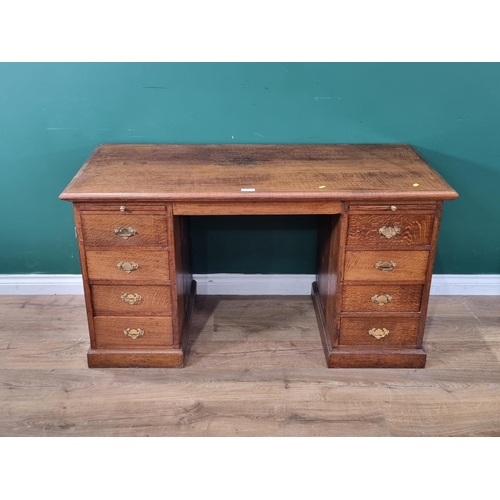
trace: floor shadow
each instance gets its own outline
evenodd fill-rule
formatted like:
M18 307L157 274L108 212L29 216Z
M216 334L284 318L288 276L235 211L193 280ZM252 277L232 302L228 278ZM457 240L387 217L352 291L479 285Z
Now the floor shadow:
M197 342L198 338L219 305L220 300L220 296L212 295L197 295L196 297L193 311L189 330L188 353L186 365L189 365L189 352L193 344Z

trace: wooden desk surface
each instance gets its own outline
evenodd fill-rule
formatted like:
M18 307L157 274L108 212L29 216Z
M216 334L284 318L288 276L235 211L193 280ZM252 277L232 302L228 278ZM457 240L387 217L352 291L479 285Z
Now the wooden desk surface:
M74 201L110 200L177 201L252 201L263 200L272 201L384 199L404 199L441 200L457 198L457 194L409 145L205 145L105 144L98 147L61 195L60 199ZM249 193L241 189L256 189Z

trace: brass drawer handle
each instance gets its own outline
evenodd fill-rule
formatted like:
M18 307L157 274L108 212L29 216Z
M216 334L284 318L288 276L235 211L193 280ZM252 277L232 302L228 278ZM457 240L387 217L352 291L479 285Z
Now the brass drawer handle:
M396 263L393 261L380 261L375 264L376 268L384 272L392 271L396 266Z
M114 230L114 233L124 239L127 239L137 234L137 230L131 227L126 228L124 227L119 227Z
M379 305L379 306L383 306L388 303L392 301L392 296L388 294L380 294L382 295L375 294L371 299L372 302Z
M369 334L378 340L382 339L383 338L389 334L389 330L388 330L385 328L373 328L369 330Z
M121 295L121 299L128 304L132 305L136 304L142 299L141 295L136 293L134 294L130 294L124 293L126 294Z
M384 236L388 239L389 239L401 233L401 228L398 226L388 227L384 225L378 229L379 234Z
M142 329L138 328L128 328L124 330L125 337L126 336L127 336L135 340L136 339L139 337L143 336L145 332Z
M122 261L117 264L117 267L127 273L131 273L133 271L137 270L139 267L139 265L133 261L127 262Z

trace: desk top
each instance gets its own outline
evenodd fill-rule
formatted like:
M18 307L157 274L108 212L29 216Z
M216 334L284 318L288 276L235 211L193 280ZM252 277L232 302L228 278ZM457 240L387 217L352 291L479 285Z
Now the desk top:
M457 198L458 194L409 145L237 145L103 144L97 148L60 196L62 200L79 201L141 200L146 201L207 201L308 200L405 199L440 200Z

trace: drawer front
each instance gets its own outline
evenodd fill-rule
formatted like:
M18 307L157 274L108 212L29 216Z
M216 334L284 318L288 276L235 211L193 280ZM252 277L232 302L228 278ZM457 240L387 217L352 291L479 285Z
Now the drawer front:
M389 251L346 251L345 263L344 280L359 281L369 280L386 282L403 280L414 281L425 281L428 257L428 251Z
M161 247L167 246L167 221L165 216L159 215L94 214L81 214L84 243L87 246L116 246L120 247L129 246L156 246Z
M169 252L165 250L151 251L134 249L111 250L86 250L87 268L90 281L100 280L127 281L145 280L150 281L165 281L169 279Z
M171 305L171 290L169 286L128 285L92 285L92 295L94 314L99 315L121 314L142 315L146 316L157 315L169 316L172 314Z
M341 322L339 340L339 345L380 346L386 345L399 346L416 346L418 334L419 318L400 318L376 316L368 318L342 318Z
M171 318L160 317L156 318L146 317L99 316L94 318L94 325L96 344L96 348L108 348L141 349L160 346L169 347L173 345L172 323Z
M430 245L432 237L433 223L434 219L434 215L412 214L399 213L401 214L373 215L350 215L349 220L347 240L347 245L357 245L394 248L398 246L419 245Z
M423 285L405 285L375 284L373 285L344 285L342 295L342 312L375 312L379 313L394 312L420 312L423 289Z

